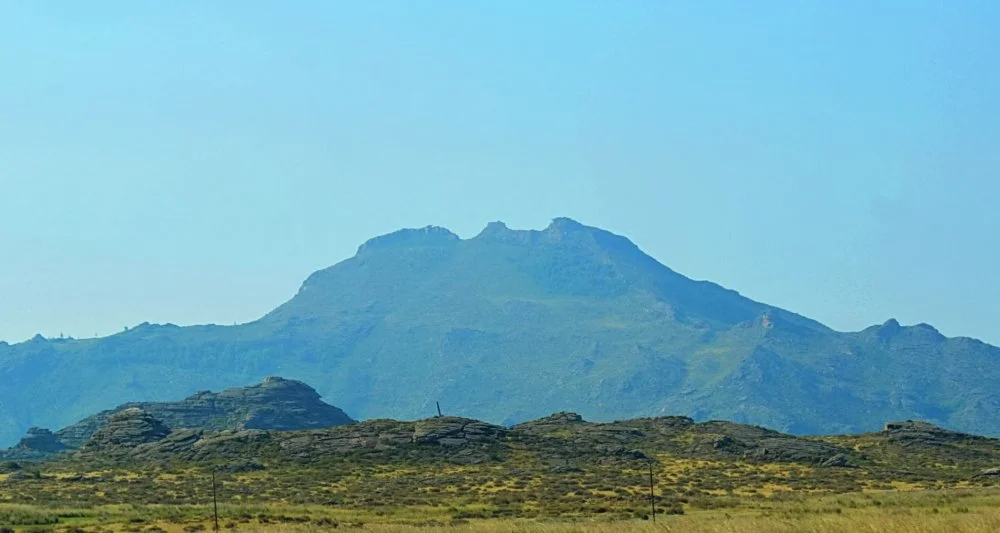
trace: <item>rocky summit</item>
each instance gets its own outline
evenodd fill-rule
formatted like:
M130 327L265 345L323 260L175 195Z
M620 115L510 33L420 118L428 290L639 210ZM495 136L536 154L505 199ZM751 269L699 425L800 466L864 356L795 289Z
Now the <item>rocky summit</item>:
M68 449L54 433L47 429L31 427L17 445L7 451L0 451L0 459L9 460L40 460L62 452Z
M79 447L117 413L133 409L138 409L149 414L174 429L228 430L247 429L293 430L322 428L353 423L352 419L340 409L323 402L319 394L311 387L299 381L268 376L261 384L247 387L227 389L219 393L201 391L179 402L159 402L127 403L113 410L103 412L58 431L57 435L62 442L71 447Z
M218 393L203 391L177 402L152 402L128 403L86 418L56 432L41 428L31 428L16 447L0 452L0 458L15 460L43 460L57 454L85 447L91 451L108 447L133 448L165 439L169 435L174 442L201 436L205 433L246 430L264 430L285 431L324 428L355 423L342 410L324 402L313 388L299 381L270 376L258 385L228 389Z
M16 448L46 453L56 453L65 450L66 446L50 430L42 428L30 428L27 433L20 441Z
M400 231L369 240L350 258L310 275L293 297L256 321L236 326L190 326L143 324L109 337L83 340L38 338L0 348L0 444L13 444L30 426L61 427L124 401L160 402L281 375L314 383L320 393L357 418L421 419L436 413L435 402L440 401L445 413L507 426L571 409L594 421L683 414L697 421L720 419L759 425L797 435L875 432L888 420L926 420L935 425L969 433L1000 436L1000 349L970 338L948 338L927 324L907 326L893 320L855 332L839 332L807 317L754 300L711 282L691 279L663 265L625 237L561 217L542 230L517 230L495 222L471 239L437 227ZM189 397L181 415L147 403L131 405L151 412L171 427L269 428L294 419L286 428L302 427L303 418L234 411L226 393L201 393ZM294 402L316 405L314 393L272 383L245 394L290 394ZM57 434L68 446L80 446L104 418ZM320 424L348 421L332 410Z

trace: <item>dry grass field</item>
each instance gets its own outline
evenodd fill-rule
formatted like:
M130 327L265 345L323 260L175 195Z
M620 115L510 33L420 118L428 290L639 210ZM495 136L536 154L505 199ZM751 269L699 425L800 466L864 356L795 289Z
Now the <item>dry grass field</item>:
M323 506L274 504L255 506L221 505L220 526L223 531L275 531L304 532L336 529L390 533L428 533L439 531L458 533L600 533L614 531L658 531L696 533L800 533L883 532L934 533L980 533L1000 531L1000 490L988 488L901 491L875 491L834 495L786 494L779 496L725 501L730 507L709 510L688 508L682 514L658 515L656 524L647 519L608 519L598 516L569 519L550 517L535 519L456 519L454 509L438 507L343 509ZM43 507L24 504L0 504L0 518L12 531L118 533L196 533L213 530L212 506L112 505L75 508Z

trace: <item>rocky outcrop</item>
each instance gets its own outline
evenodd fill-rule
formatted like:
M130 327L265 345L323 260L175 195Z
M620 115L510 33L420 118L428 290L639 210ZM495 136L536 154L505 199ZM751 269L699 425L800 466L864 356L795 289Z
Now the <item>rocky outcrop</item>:
M315 390L302 382L270 376L260 384L248 387L228 389L218 393L201 391L179 402L159 402L131 403L98 414L57 432L60 439L70 447L78 447L88 441L92 435L116 413L129 409L137 408L147 412L173 429L197 429L213 431L253 429L286 431L324 428L354 423L352 419L340 409L324 402Z
M301 459L308 459L332 453L338 454L362 451L380 451L393 450L411 446L442 449L448 454L455 450L496 445L500 444L508 432L503 427L458 417L437 417L415 422L400 422L388 420L375 420L327 430L290 434L280 440L281 449L286 453Z
M457 447L475 443L493 442L504 437L506 431L503 427L497 426L474 420L457 417L437 417L418 422L414 425L413 442L419 444L432 444L450 447Z
M940 446L949 445L960 442L971 442L988 440L987 438L944 429L929 423L921 421L906 420L908 421L890 422L885 424L882 434L889 442L905 446Z
M777 462L788 462L821 466L838 466L850 464L851 450L823 442L795 437L760 427L721 421L711 421L690 426L689 430L693 437L686 452L694 456L736 458L747 461L760 463Z
M519 431L523 431L543 434L561 430L568 427L586 423L582 416L576 413L564 411L545 417L520 424L514 427Z
M822 462L820 466L831 468L832 467L847 468L851 468L855 466L849 458L845 454L839 453Z
M0 451L0 459L7 460L27 460L32 461L45 460L69 449L58 437L48 429L31 427L17 445L7 451Z
M1000 477L997 459L1000 455L1000 440L976 437L948 431L922 422L888 423L884 432L852 436L826 437L796 437L756 426L720 421L697 423L686 417L664 417L591 424L577 414L564 412L509 428L460 417L442 416L416 421L375 420L324 429L293 431L242 429L217 431L185 428L172 430L151 413L133 407L111 415L73 459L126 463L163 464L174 462L208 463L227 472L247 472L295 463L323 464L337 458L364 463L499 463L516 456L520 462L566 475L602 468L643 469L665 457L719 462L790 463L825 468L886 468L911 468L909 457L959 466L964 479L978 479L992 483ZM52 433L34 429L26 440L42 447L53 444ZM860 438L866 445L860 452L856 444Z
M257 430L229 430L216 432L188 429L169 431L148 413L133 409L112 415L106 426L97 431L80 453L93 458L104 456L141 461L163 462L172 460L191 461L210 461L242 469L248 461L258 463L264 458L280 461L312 462L333 456L366 453L393 453L405 450L426 458L435 458L463 464L481 463L490 460L502 446L507 430L502 427L459 417L441 417L415 422L378 420L320 430L285 432Z
M95 432L84 448L91 450L105 450L117 448L135 448L141 445L160 441L166 438L170 433L170 429L162 422L149 413L137 408L130 408L109 416L105 425Z
M26 435L24 436L16 447L23 449L46 453L57 453L68 449L59 439L59 438L48 429L32 427L28 430Z
M1000 467L994 467L996 468L991 468L983 470L978 476L984 478L996 479L1000 479Z

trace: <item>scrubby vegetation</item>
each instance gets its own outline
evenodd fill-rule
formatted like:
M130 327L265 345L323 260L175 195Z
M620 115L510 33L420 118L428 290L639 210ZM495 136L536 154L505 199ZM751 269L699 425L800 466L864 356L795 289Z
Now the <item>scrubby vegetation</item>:
M594 424L566 411L510 428L448 415L415 421L375 420L321 429L290 431L248 429L170 428L150 412L132 407L110 414L78 449L57 451L45 461L22 459L0 461L0 528L32 531L198 532L208 529L216 500L226 530L365 528L445 527L479 531L564 530L568 525L598 531L606 524L637 526L659 519L659 526L675 530L782 531L852 529L852 524L884 522L886 530L913 525L983 532L997 519L996 504L1000 504L1000 440L946 430L923 422L896 422L873 434L802 438L754 426L721 421L697 423L688 417L663 417ZM16 451L38 451L55 437L53 433L35 429Z
M216 433L187 430L149 437L160 425L146 414L135 410L110 421L81 451L47 463L3 463L0 483L0 527L23 529L45 528L131 531L201 531L211 519L214 471L221 516L226 529L270 528L304 530L330 527L380 529L413 526L446 526L478 531L564 530L563 521L600 532L602 523L637 525L650 521L649 479L655 479L654 499L660 524L689 531L737 530L742 531L845 531L860 523L919 524L917 531L983 531L997 520L1000 501L995 465L1000 464L1000 441L947 431L919 422L894 423L879 433L821 438L794 437L757 427L721 422L697 423L682 417L632 420L608 424L591 424L568 412L507 429L451 416L412 422L381 420L321 430L290 432L235 431ZM120 441L115 425L137 441Z
M1000 491L993 489L951 489L936 491L879 491L839 495L798 493L777 493L767 496L716 498L709 509L691 503L671 513L658 514L655 527L647 517L622 518L612 513L594 513L584 516L505 517L493 503L460 503L461 498L442 498L434 505L398 506L375 504L366 509L274 502L250 504L225 503L219 507L221 529L245 531L314 531L336 529L402 533L431 532L439 529L456 532L509 533L559 533L573 531L596 533L622 530L695 532L779 532L904 531L917 533L997 531L1000 526ZM213 529L212 505L110 504L73 506L0 504L0 531L35 531L156 533L162 531L191 533Z

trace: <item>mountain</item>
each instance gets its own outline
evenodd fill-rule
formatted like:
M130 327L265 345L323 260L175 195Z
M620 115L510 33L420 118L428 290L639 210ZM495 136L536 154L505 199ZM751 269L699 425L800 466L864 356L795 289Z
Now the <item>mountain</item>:
M227 389L219 393L200 391L183 400L174 402L132 402L88 417L54 433L47 429L31 427L15 448L6 452L0 451L0 459L43 459L64 451L78 449L90 442L99 432L114 433L119 429L115 422L134 420L128 414L140 412L148 417L148 421L156 420L156 425L146 432L131 431L136 425L125 424L125 437L116 436L110 440L140 438L147 434L161 438L174 430L193 429L209 431L238 430L270 430L283 431L317 429L356 423L340 409L323 402L315 390L303 382L275 377L268 377L260 384L247 387Z
M919 419L966 432L1000 436L1000 349L969 338L946 338L929 325L904 327L894 320L857 332L837 332L813 320L747 298L711 282L692 280L657 262L624 237L561 217L542 231L518 231L493 222L474 238L462 239L444 228L408 229L372 239L360 247L355 256L310 276L293 298L255 322L237 326L178 326L144 324L108 338L82 340L35 338L19 345L0 345L0 443L13 443L29 426L60 427L133 398L158 401L281 375L308 381L354 416L417 419L433 414L439 400L445 413L508 425L569 408L597 421L671 414L758 424L797 434L876 431L886 419Z

